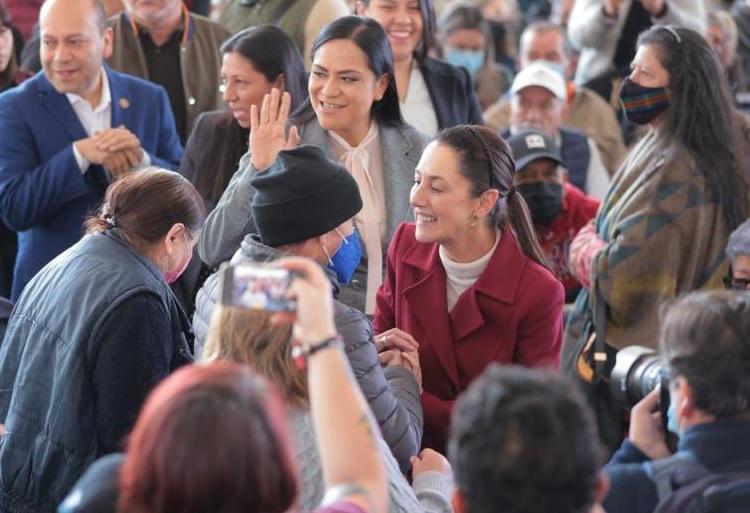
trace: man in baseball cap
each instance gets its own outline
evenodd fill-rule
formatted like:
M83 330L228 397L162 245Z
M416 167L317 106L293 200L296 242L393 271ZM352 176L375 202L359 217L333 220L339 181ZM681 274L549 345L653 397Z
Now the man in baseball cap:
M511 87L511 129L501 134L505 137L525 129L535 129L554 139L559 146L562 160L569 172L570 182L587 193L600 199L604 198L609 182L609 172L604 165L595 141L578 130L563 126L566 110L567 89L565 81L560 74L543 61L537 61L530 64L518 73Z
M516 164L514 183L517 189L523 196L529 207L537 237L556 276L564 285L566 292L566 302L573 302L581 286L568 270L569 249L572 240L579 230L595 216L599 206L599 201L586 195L579 189L567 181L567 171L563 166L559 149L554 139L539 130L523 129L507 139L512 150Z

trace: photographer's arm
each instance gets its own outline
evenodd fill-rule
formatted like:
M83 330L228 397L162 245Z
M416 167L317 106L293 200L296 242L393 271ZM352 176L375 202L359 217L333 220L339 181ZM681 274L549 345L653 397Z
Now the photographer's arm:
M343 352L338 346L330 346L309 356L307 363L310 404L328 497L332 503L342 499L356 504L367 513L385 513L388 508L388 492L384 467L376 441L376 426ZM304 276L293 280L289 293L297 299L298 309L294 327L294 337L305 349L336 335L333 317L333 301L329 281L318 264L309 259L293 258L282 260L283 266Z

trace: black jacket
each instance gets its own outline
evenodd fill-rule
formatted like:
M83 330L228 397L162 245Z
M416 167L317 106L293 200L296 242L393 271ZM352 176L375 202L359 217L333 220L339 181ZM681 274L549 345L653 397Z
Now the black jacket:
M440 130L462 124L484 125L481 109L475 94L471 78L465 69L456 67L443 61L428 57L419 64L431 98Z
M679 440L678 451L690 453L701 464L713 472L750 471L750 423L746 420L725 420L696 425L686 429ZM605 510L610 513L651 513L657 505L658 496L650 464L651 460L627 439L618 451L604 468L610 479L610 489L603 503Z
M47 265L29 282L14 309L0 353L0 420L6 431L0 442L0 511L7 513L51 513L90 464L102 455L121 449L121 439L129 431L148 392L169 373L192 359L189 348L189 322L157 268L118 236L117 229L106 233L87 236Z

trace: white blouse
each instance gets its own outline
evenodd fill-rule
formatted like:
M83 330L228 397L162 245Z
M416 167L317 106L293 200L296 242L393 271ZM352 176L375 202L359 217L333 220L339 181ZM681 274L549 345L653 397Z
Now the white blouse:
M405 121L416 129L432 138L438 134L438 123L434 107L422 73L417 65L413 63L406 98L400 105L402 115Z

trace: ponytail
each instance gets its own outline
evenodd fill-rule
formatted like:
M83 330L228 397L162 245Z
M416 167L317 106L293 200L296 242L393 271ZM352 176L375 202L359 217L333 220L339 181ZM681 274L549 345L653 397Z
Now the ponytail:
M472 184L472 196L477 197L489 189L497 189L500 193L500 197L490 215L491 219L501 230L509 227L514 233L525 256L551 271L551 268L537 240L530 214L525 199L518 193L513 185L513 176L515 172L515 165L510 148L506 142L489 128L481 126L460 125L441 131L435 141L449 146L461 156L461 173Z

